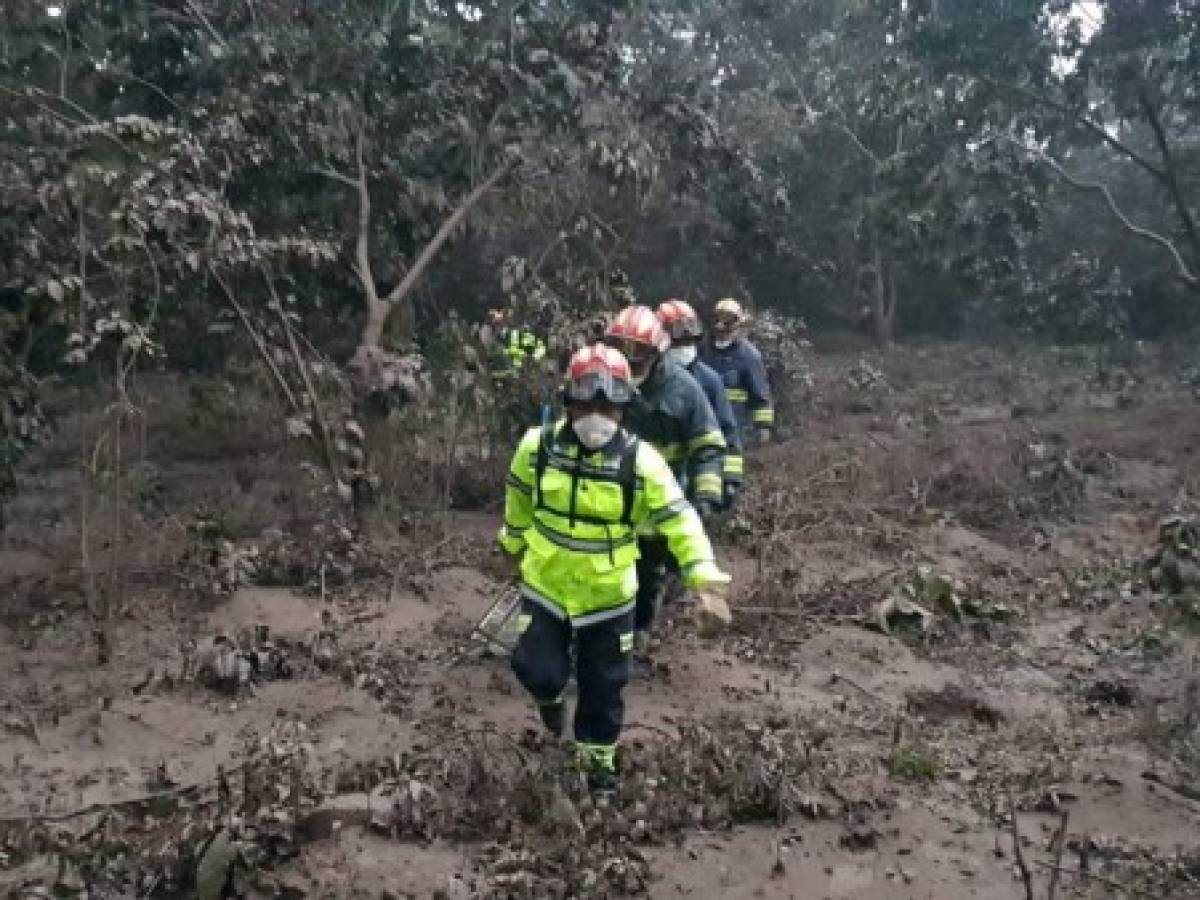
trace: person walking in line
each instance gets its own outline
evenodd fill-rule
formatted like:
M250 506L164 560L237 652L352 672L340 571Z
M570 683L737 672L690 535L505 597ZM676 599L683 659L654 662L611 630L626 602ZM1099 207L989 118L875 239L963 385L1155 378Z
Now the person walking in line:
M726 394L744 437L753 434L760 444L769 441L776 422L770 386L760 352L743 334L750 320L739 303L730 297L719 301L714 309L713 339L702 351L701 358L722 377Z
M684 301L670 299L659 305L656 312L671 340L670 357L692 375L702 388L714 411L727 445L723 468L723 509L731 509L743 485L745 468L740 430L731 406L725 394L724 382L719 374L699 358L699 349L705 336L702 321L692 306Z
M723 473L726 445L714 412L697 380L667 355L671 340L651 308L635 304L622 310L609 326L605 342L621 351L629 361L633 382L639 388L625 415L625 425L631 432L654 446L668 463L702 520L707 520L720 508L723 497ZM640 659L649 650L650 631L666 585L668 565L672 563L667 542L653 534L639 538L638 598L635 620L635 642Z
M659 534L679 564L684 585L700 593L700 610L728 609L722 596L730 579L717 564L702 522L658 450L622 427L636 395L635 378L625 357L615 348L598 344L578 350L569 363L563 395L565 418L527 432L516 449L507 477L504 522L497 539L519 568L521 604L518 620L519 638L510 662L517 678L533 698L543 725L555 736L562 736L567 718L562 694L571 675L573 650L578 699L574 714L576 761L594 793L610 793L617 787L619 738L624 716L623 690L629 678L638 582L638 535Z

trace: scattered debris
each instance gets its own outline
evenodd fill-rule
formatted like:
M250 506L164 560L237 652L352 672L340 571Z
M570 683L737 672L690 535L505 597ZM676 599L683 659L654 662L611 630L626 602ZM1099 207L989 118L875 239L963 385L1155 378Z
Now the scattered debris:
M978 695L956 684L948 684L939 690L921 690L910 692L906 695L908 713L921 717L931 724L940 724L956 718L970 719L995 729L1006 719L1003 713Z
M897 585L889 596L876 605L873 617L866 624L886 634L905 631L923 633L928 631L939 616L959 623L971 620L985 622L1008 622L1016 617L1016 611L1007 605L967 596L968 587L962 580L950 578L927 565L919 565L910 570Z
M1157 544L1147 558L1146 565L1150 587L1173 594L1200 590L1200 520L1173 515L1159 524Z
M845 375L846 384L852 389L859 392L885 392L891 389L886 377L880 369L873 365L865 357L860 357L855 364Z
M1094 682L1089 688L1086 694L1086 698L1089 702L1106 705L1122 707L1128 707L1133 706L1137 698L1137 689L1127 681L1116 679L1101 679Z
M871 827L865 826L853 826L839 837L839 846L854 852L863 852L876 849L878 844L878 840L881 835L879 831Z
M922 633L928 630L933 619L933 615L929 610L902 596L893 595L882 601L876 608L873 624L886 635L898 630L914 630Z
M271 640L266 626L260 625L238 642L228 635L222 634L189 643L184 660L183 677L195 680L211 688L231 693L250 686L253 680L264 680L291 677L292 667L284 648Z

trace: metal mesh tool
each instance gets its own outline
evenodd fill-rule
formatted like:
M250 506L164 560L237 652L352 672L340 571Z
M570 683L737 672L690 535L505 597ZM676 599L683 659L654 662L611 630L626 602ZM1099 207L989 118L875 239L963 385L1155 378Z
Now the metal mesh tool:
M507 655L512 653L516 646L519 637L518 624L518 615L521 604L521 595L518 587L510 586L503 591L490 607L472 631L472 636L484 641L494 649Z

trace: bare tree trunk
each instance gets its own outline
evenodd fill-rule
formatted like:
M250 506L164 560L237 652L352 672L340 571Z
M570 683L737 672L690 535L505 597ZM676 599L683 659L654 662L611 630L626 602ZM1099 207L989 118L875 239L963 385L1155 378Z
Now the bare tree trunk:
M354 189L358 199L358 216L353 268L362 286L367 316L360 338L358 354L367 355L380 345L384 331L393 309L406 301L411 291L441 248L479 200L517 166L519 160L513 159L503 164L484 181L475 187L440 227L398 284L384 298L379 295L371 262L370 242L371 216L371 195L367 168L364 156L365 135L360 131L356 141L357 172L354 177L326 168L318 168L316 172Z
M111 649L111 624L114 609L119 610L125 605L123 569L126 564L124 557L124 519L123 514L124 492L123 430L125 422L125 397L124 361L119 349L115 359L114 385L115 403L113 423L112 467L112 532L110 536L109 573L109 585L101 605L102 627L105 635L104 644Z
M1143 82L1138 91L1140 104L1154 134L1162 165L1163 180L1170 196L1192 255L1191 261L1193 266L1200 263L1200 232L1191 211L1188 195L1181 186L1176 163L1159 110L1155 105L1149 93L1149 87Z
M894 344L894 318L896 299L895 273L885 261L876 235L874 239L873 257L874 283L871 299L872 313L875 340L881 348L888 349Z
M367 318L360 339L360 347L376 347L380 344L385 327L392 311L392 306L384 301L368 301Z
M391 311L407 299L411 291L433 260L438 252L476 204L501 180L516 166L514 161L501 166L471 192L443 223L396 287L383 299L368 302L368 318L360 342L360 347L378 347Z
M85 387L81 384L78 390L79 441L80 445L79 472L80 494L80 577L86 605L91 615L99 665L106 665L111 657L105 601L100 597L90 546L92 469L89 458L86 422L87 414ZM84 214L84 198L81 194L79 201L78 241L80 287L77 326L80 335L87 335L87 250Z

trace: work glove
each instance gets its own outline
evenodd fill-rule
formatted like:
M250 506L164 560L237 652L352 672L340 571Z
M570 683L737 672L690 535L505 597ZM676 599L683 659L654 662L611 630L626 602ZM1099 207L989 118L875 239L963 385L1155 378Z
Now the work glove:
M756 429L756 439L758 444L764 445L770 442L771 436L771 429L761 427Z
M696 590L695 617L698 636L705 638L717 637L732 624L732 613L727 601L727 589L726 585L712 584Z

